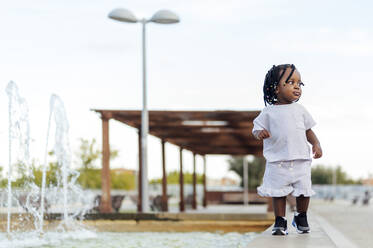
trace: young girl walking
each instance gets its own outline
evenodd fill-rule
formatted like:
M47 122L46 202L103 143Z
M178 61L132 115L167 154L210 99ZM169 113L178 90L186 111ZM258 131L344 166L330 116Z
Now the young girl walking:
M266 160L266 167L262 185L257 188L259 195L273 198L273 203L274 213L276 217L274 227L272 231L272 235L284 235L288 234L287 227L287 221L285 217L286 207L286 196L290 194L296 197L296 210L292 224L296 229L298 233L308 233L310 230L307 219L307 213L310 197L315 193L311 188L311 152L308 142L312 145L313 158L317 159L322 156L322 150L318 139L311 128L316 124L312 117L304 107L296 102L301 98L303 84L300 74L293 64L282 64L284 65L273 66L266 75L263 88L265 107L260 114L254 121L253 135L258 139L263 141L263 154Z

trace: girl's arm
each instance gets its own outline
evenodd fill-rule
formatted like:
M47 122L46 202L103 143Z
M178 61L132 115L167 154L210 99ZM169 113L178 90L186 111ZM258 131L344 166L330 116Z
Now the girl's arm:
M320 143L316 135L312 130L313 129L308 129L306 132L306 136L308 141L312 146L312 150L315 159L322 157L322 151Z

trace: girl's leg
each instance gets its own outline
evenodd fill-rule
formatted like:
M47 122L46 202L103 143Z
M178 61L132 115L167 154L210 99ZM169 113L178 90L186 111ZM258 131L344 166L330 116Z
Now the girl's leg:
M306 197L303 195L298 196L300 197L296 197L296 202L297 212L299 213L303 213L307 212L309 204L310 198L311 197Z
M286 207L286 196L284 197L273 197L273 204L274 212L275 216L280 216L285 217Z
M308 233L310 232L310 228L308 224L307 217L307 212L310 199L310 197L306 197L303 195L298 196L300 197L296 197L297 209L297 213L294 213L294 218L292 223L294 227L296 227L298 233Z
M273 197L273 205L274 213L276 217L273 229L272 230L272 235L286 235L288 234L287 227L287 220L285 219L286 205L286 196L284 197Z

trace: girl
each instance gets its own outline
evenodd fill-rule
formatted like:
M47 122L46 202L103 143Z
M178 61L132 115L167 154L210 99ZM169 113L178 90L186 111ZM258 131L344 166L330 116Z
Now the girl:
M312 151L315 159L322 157L322 150L319 141L311 128L316 124L312 117L302 105L296 103L301 97L303 84L299 73L293 64L285 64L283 65L273 66L266 75L263 89L264 95L265 107L260 114L254 121L253 135L258 139L263 141L263 154L266 159L266 167L262 185L257 188L259 195L273 198L274 213L276 217L274 227L272 231L272 235L284 235L288 234L287 227L287 221L285 217L286 203L286 196L291 194L296 197L296 210L292 224L296 228L298 233L308 233L310 230L307 219L307 213L310 197L314 192L311 188L311 163L310 148L307 141L312 145Z

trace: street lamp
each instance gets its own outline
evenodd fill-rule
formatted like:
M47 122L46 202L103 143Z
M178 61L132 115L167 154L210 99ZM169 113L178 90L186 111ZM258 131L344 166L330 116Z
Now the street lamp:
M142 173L141 182L142 195L141 193L142 212L149 212L148 182L147 163L147 147L148 123L147 99L146 76L146 30L145 28L147 23L152 22L162 24L170 24L177 23L180 21L178 16L174 13L170 11L166 10L160 10L155 13L150 19L144 19L146 18L138 19L131 11L121 8L112 10L109 14L108 17L115 20L123 22L134 23L140 22L142 25L142 44L143 66L143 105L141 121L141 167Z

